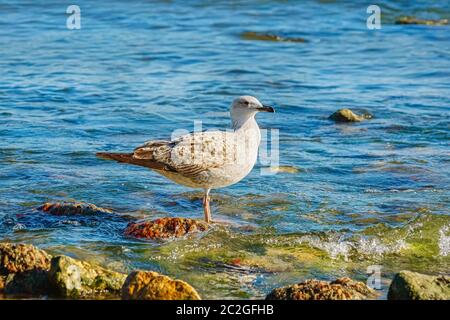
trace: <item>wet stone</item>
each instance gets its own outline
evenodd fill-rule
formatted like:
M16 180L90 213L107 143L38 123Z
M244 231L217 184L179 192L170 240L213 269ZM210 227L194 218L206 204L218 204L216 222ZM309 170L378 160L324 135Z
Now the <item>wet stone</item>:
M365 113L362 115L355 114L352 110L343 108L345 109L340 109L335 112L331 115L330 114L329 119L334 121L337 122L359 122L367 119L371 119L373 117L370 113Z
M375 298L377 293L362 282L355 281L349 278L339 278L332 282L316 280L307 280L297 284L275 289L266 296L266 300L359 300Z
M186 236L184 235L205 231L208 229L208 224L205 222L187 218L173 218L167 217L149 221L143 221L129 224L125 230L124 234L131 237L147 239L160 239Z
M450 300L450 276L443 275L435 276L422 274L404 270L395 275L389 289L388 296L388 300Z
M92 215L103 214L107 213L108 214L112 213L112 211L108 209L101 208L91 204L80 202L58 202L54 203L45 203L37 209L49 214L58 216L67 215Z
M31 245L23 244L0 243L0 274L6 275L12 273L16 273L34 270L48 270L50 266L50 262L51 256L44 251L37 248Z
M119 295L123 284L126 278L125 274L106 269L102 267L82 261L76 260L66 256L60 256L52 258L51 267L48 273L48 278L54 294L61 297L85 297L106 295Z
M269 33L265 33L248 31L241 34L241 38L245 40L267 41L278 42L285 42L302 43L307 42L305 39L297 37L293 38L294 37L283 37L275 34Z
M184 281L171 279L170 277L154 272L148 271L134 271L128 276L122 289L122 299L131 300L200 300L201 298L195 289L190 285Z
M403 16L398 18L397 18L395 22L397 24L409 24L422 25L437 26L448 25L449 23L448 19L439 19L435 20L431 19L422 19L410 16Z

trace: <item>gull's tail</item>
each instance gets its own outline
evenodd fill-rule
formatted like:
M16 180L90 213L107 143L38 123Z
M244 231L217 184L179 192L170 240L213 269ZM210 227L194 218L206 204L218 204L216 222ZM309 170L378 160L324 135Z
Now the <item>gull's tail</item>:
M97 157L105 159L118 161L118 162L131 164L146 167L152 169L159 170L163 170L167 172L168 168L162 164L151 160L143 159L138 159L134 157L133 158L133 153L115 153L103 152L99 152L95 154Z
M133 163L133 154L131 153L113 153L103 152L99 152L95 154L97 155L96 156L100 158L112 160L115 160L119 162L129 163Z

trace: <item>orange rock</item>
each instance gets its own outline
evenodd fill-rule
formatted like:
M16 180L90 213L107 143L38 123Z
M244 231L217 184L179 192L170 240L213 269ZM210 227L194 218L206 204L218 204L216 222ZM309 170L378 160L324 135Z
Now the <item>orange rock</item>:
M374 290L370 288L365 284L361 282L355 281L349 278L340 278L331 282L316 280L307 280L303 282L285 287L274 289L271 293L266 296L266 300L358 300L375 298L376 294Z
M187 218L173 218L168 217L164 218L160 218L152 221L145 221L134 223L130 223L124 231L125 236L130 236L138 238L155 239L159 239L175 237L181 237L187 234L204 231L208 229L208 226L205 222Z
M155 272L139 271L133 271L127 278L122 288L122 299L130 300L200 300L201 298L194 288L184 281L171 279L171 278Z
M37 248L31 245L23 244L0 243L0 274L5 274L22 272L34 270L48 270L50 267L51 256L44 251Z

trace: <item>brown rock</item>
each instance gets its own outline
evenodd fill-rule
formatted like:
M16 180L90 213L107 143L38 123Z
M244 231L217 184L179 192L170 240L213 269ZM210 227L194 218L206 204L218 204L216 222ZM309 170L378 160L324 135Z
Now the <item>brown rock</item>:
M420 19L415 17L409 16L404 16L397 18L397 19L395 23L398 24L409 24L432 25L436 26L443 25L448 25L449 22L448 19L440 19L436 20L430 19Z
M48 270L50 267L51 256L44 251L37 248L31 245L23 244L0 243L0 275L2 274L6 275L12 273L23 272L33 270Z
M176 237L180 237L190 233L200 232L208 229L208 226L205 222L186 218L173 218L168 217L164 218L160 218L152 221L146 221L134 223L130 223L123 233L127 236L132 236L137 238L158 239Z
M4 290L6 282L7 276L4 276L0 275L0 293Z
M194 288L184 281L178 280L174 280L169 277L154 272L140 271L133 271L127 278L122 288L122 299L135 300L200 300L200 297Z
M370 288L362 282L354 281L349 278L340 278L331 282L316 280L307 280L301 283L275 289L266 296L266 300L360 300L364 299L375 298L376 294L374 290Z
M108 214L112 213L112 211L107 209L101 208L91 204L79 202L57 202L55 203L46 203L39 207L38 210L54 215L60 216L65 215L90 215L103 214L107 213Z

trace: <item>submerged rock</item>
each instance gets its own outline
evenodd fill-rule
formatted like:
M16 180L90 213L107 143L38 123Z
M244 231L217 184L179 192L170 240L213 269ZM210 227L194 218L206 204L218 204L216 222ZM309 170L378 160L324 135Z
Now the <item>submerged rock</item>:
M450 276L443 275L437 276L426 275L409 271L401 271L395 275L388 292L388 300L450 300Z
M208 224L205 222L187 218L173 218L168 217L164 218L160 218L152 221L145 221L134 223L130 223L123 233L127 236L132 236L138 238L155 239L159 239L175 237L180 237L192 233L204 231L208 229Z
M448 25L449 22L448 19L440 19L436 20L430 19L420 19L415 17L409 16L404 16L397 18L398 19L394 22L397 24L409 24L432 25L437 26L444 25Z
M128 276L122 289L122 299L133 300L200 300L201 298L194 288L184 281L178 280L174 280L169 277L150 271L134 271Z
M0 243L0 274L6 275L12 273L16 273L34 270L49 270L50 264L51 256L44 251L37 248L31 245L23 244Z
M269 41L278 42L291 42L302 43L306 42L306 40L302 38L293 38L281 37L281 36L269 33L264 33L248 31L242 33L241 36L242 39L247 40Z
M106 209L95 206L96 205L80 202L57 202L55 203L45 203L37 209L55 216L59 216L66 215L72 216L73 215L88 215L107 214L111 214L113 211Z
M86 262L76 260L66 256L56 256L51 261L51 267L48 275L49 281L52 287L52 291L59 296L64 297L74 297L98 295L118 295L126 278L125 274L105 269L99 266L92 265Z
M316 280L307 280L301 283L275 289L266 296L266 300L358 300L374 298L376 297L375 291L362 282L355 281L348 278L340 278L331 282Z
M373 116L367 113L362 115L358 115L353 112L352 110L343 108L345 109L340 109L329 116L329 119L333 120L337 122L358 122L362 121L366 119L371 119L372 117Z
M301 170L298 168L294 166L280 166L276 167L270 168L271 172L278 173L286 173L295 174L300 172Z

